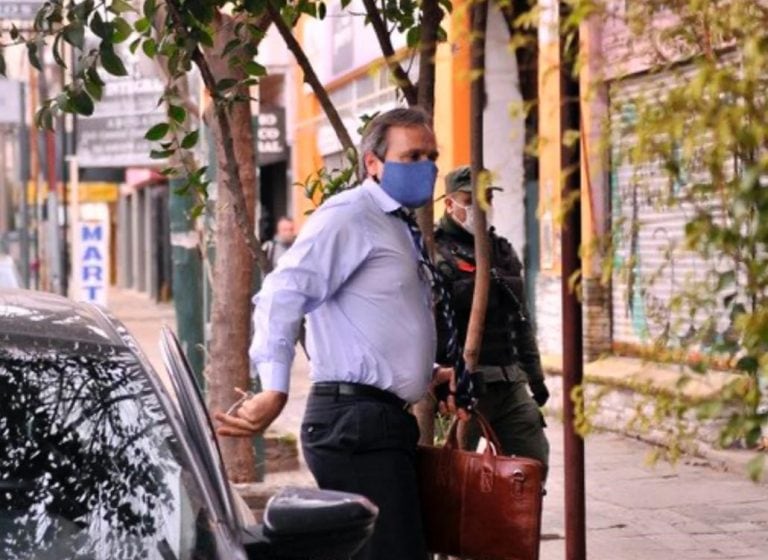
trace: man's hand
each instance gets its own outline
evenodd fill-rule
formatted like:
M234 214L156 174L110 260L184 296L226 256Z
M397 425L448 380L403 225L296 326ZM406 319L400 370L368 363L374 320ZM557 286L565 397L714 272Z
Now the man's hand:
M262 432L279 416L287 401L287 394L276 391L263 391L246 400L232 415L221 412L214 413L214 417L220 424L216 431L219 436L244 437L251 437Z
M533 394L533 398L539 407L543 407L549 398L550 394L543 380L531 384L530 387Z
M459 419L465 421L469 420L470 416L468 411L456 407L455 398L456 385L455 382L455 371L453 367L446 367L438 366L434 374L430 387L430 393L436 395L438 386L448 383L448 395L446 400L438 400L438 408L441 414L448 415L457 415Z

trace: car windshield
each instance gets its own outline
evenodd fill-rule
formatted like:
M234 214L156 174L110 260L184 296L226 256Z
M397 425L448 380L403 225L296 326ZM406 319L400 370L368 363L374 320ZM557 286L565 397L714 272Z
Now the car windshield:
M91 559L142 558L161 559L211 558L210 513L176 434L145 373L133 355L127 349L100 345L70 344L68 351L54 350L37 344L14 344L5 340L0 351L0 508L0 558L86 558Z

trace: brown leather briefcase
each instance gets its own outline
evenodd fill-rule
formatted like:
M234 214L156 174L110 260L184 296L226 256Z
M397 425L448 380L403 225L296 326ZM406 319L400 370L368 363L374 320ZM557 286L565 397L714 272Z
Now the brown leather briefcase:
M444 447L420 446L418 452L420 496L428 551L475 560L535 560L539 559L544 468L541 462L533 459L497 455L497 450L501 449L496 435L483 417L476 415L488 444L482 454L461 450L457 439L457 421L451 427Z

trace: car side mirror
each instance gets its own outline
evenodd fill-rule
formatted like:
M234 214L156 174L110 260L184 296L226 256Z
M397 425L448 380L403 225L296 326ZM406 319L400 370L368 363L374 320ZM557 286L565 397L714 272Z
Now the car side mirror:
M260 560L267 558L293 559L297 560L315 557L344 559L350 557L360 549L372 534L379 509L364 497L350 493L304 488L288 488L283 489L270 499L265 509L263 525L247 529L244 535L244 544L249 559Z

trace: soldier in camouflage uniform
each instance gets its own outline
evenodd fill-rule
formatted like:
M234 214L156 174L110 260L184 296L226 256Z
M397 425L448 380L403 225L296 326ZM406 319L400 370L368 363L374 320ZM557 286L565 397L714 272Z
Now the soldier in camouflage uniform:
M483 377L485 389L479 399L478 409L488 420L498 435L504 454L535 458L548 465L549 445L544 432L545 423L539 407L544 405L549 396L544 380L537 343L528 316L520 260L509 242L496 234L491 227L491 281L484 333L477 371ZM472 302L475 275L474 230L472 215L473 194L469 167L464 165L446 176L446 210L435 232L438 266L451 289L460 339L465 340ZM471 422L466 435L468 448L475 449L481 432L476 422ZM492 201L492 190L501 190L492 186L487 192L488 202Z

